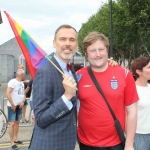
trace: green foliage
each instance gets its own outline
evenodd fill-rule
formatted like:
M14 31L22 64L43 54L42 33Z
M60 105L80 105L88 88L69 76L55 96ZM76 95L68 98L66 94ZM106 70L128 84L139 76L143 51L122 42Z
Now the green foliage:
M86 37L88 33L94 31L98 31L103 33L108 36L109 34L109 11L107 3L106 5L105 5L101 8L100 8L96 14L91 16L86 23L82 24L82 26L79 32L78 40L79 42L79 51L84 55L82 47L82 42L85 37Z
M129 65L133 59L142 55L149 56L150 56L150 41L149 43L150 35L150 0L118 0L117 2L113 2L113 6L112 4L113 10L113 50L114 58L120 62L121 63L126 61L127 59L129 67ZM97 12L97 13L91 16L86 23L82 24L82 26L79 32L79 51L84 55L82 48L82 42L85 37L89 32L94 31L98 31L104 34L108 37L110 37L110 4L108 3L109 4L104 4Z

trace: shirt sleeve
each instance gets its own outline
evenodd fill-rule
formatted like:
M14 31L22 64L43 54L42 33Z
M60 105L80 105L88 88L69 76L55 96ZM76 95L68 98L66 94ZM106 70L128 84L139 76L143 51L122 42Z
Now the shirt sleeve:
M66 95L62 95L62 98L64 102L68 108L70 110L71 110L73 106L72 102L68 100L65 96Z
M30 80L28 84L28 88L29 86L31 89L32 85L33 80Z
M15 83L14 85L15 82L12 80L11 79L8 83L8 87L13 88L15 87Z

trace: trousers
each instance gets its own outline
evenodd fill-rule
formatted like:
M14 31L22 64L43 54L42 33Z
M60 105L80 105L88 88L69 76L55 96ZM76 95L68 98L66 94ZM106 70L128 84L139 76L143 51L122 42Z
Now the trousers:
M80 142L79 143L80 150L124 150L124 146L121 144L116 145L111 147L95 147L86 145Z

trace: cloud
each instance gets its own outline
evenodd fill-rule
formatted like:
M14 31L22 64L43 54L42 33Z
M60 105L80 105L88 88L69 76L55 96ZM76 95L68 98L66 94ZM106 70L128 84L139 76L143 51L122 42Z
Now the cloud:
M34 0L27 0L23 1L17 0L9 1L11 0L0 0L1 7L1 11L6 10L13 18L15 20L41 45L41 47L49 53L50 51L54 51L53 47L52 46L52 42L55 30L62 24L69 24L76 28L78 32L81 27L82 23L86 22L91 15L95 13L96 13L99 8L103 3L101 2L107 2L107 0L68 0ZM0 44L1 44L7 41L13 37L14 37L12 30L4 13L2 13L3 22L4 23L0 25Z

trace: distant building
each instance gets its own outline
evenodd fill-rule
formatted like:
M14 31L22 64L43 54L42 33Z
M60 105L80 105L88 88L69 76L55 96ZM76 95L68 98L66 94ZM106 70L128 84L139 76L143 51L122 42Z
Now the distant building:
M14 38L10 40L1 45L0 46L0 82L3 82L1 83L7 82L14 77L14 72L16 72L18 64L24 64L25 69L26 71L26 66L25 61L22 54L21 50L16 40L16 38Z
M23 64L25 68L25 71L29 78L29 71L24 59L24 57L21 50L15 37L1 45L0 46L0 83L4 83L7 82L14 77L14 73L16 72L18 64ZM76 52L76 53L72 59L71 61L75 64L75 69L77 70L85 66L85 60L79 52Z

